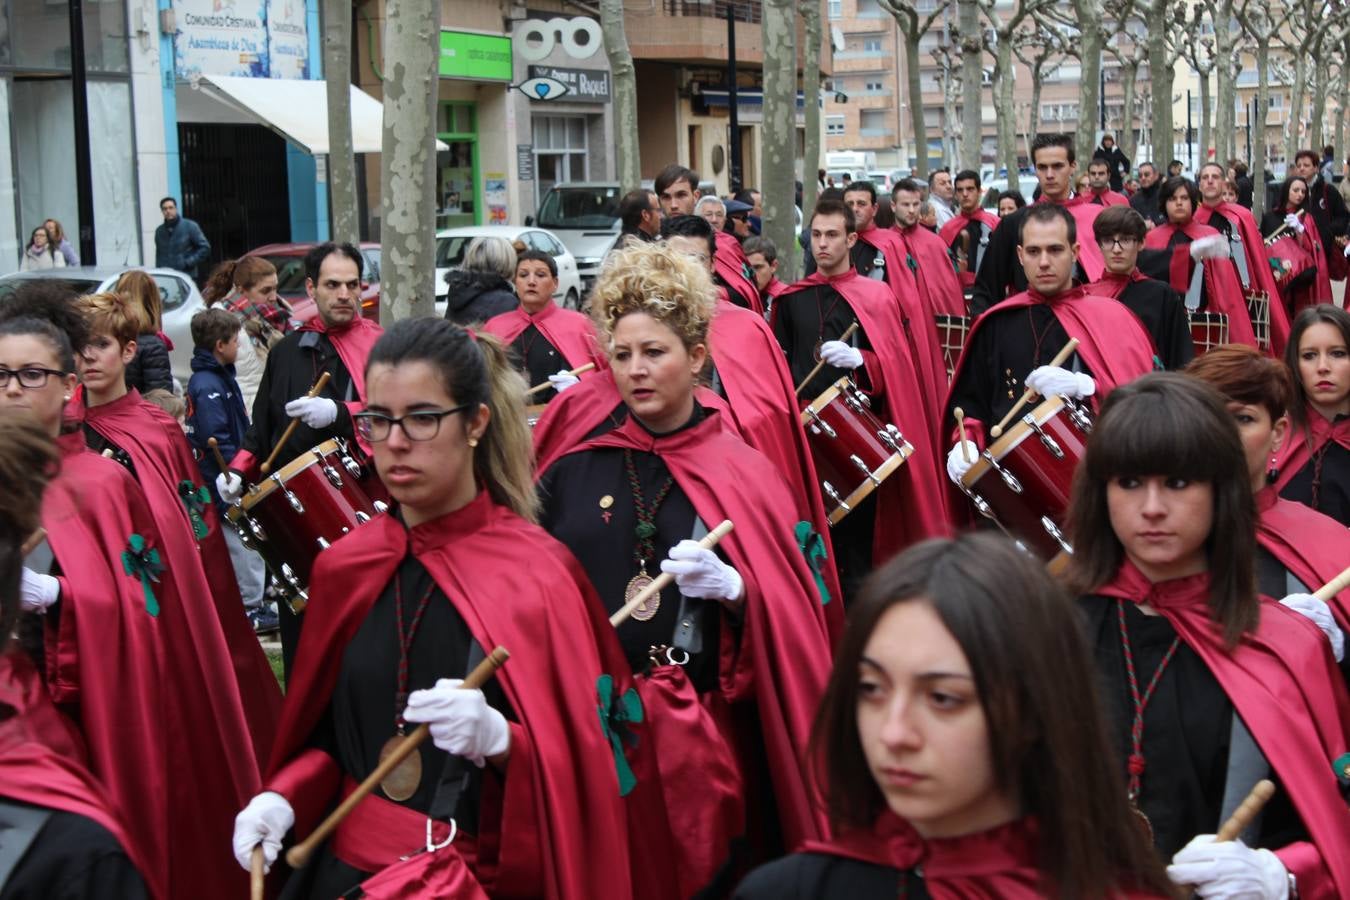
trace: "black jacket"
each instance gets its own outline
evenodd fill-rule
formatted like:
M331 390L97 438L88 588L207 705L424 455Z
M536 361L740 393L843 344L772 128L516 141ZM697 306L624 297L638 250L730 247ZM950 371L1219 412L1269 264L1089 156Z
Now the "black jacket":
M1166 220L1159 198L1161 186L1161 180L1147 188L1141 187L1130 199L1130 205L1147 220L1151 221L1156 225L1163 224Z
M180 217L173 221L160 224L155 231L156 266L176 269L198 278L200 266L208 260L211 247L199 225L193 220Z
M1118 192L1122 190L1125 173L1129 172L1130 162L1118 145L1114 145L1109 151L1099 145L1094 152L1094 157L1100 157L1107 160L1110 170L1110 183L1111 189Z
M323 372L330 372L331 379L320 395L338 403L338 415L333 424L322 430L312 429L301 421L289 441L276 456L277 468L332 437L341 437L350 442L354 440L353 422L343 402L357 398L351 377L326 334L315 331L297 331L289 334L269 351L265 368L253 406L251 423L243 442L243 448L253 454L259 462L265 460L292 420L285 412L285 403L305 395Z
M495 273L475 272L456 269L447 273L445 280L448 287L445 318L457 324L464 325L484 322L495 316L516 309L520 302L508 282Z
M188 406L186 418L187 438L197 452L199 465L206 483L221 512L225 510L217 492L215 481L219 472L215 457L209 447L209 439L215 437L223 459L230 460L240 448L249 425L248 417L233 365L224 366L206 349L197 347L191 362L193 373L187 388Z
M160 335L153 333L147 333L137 336L137 348L135 358L125 367L124 378L128 388L136 388L143 395L151 390L157 389L174 390L174 385L168 349Z
M1308 207L1318 227L1323 246L1328 254L1338 251L1334 242L1337 237L1345 236L1350 225L1350 214L1340 193L1335 187L1325 182L1319 175L1310 182Z

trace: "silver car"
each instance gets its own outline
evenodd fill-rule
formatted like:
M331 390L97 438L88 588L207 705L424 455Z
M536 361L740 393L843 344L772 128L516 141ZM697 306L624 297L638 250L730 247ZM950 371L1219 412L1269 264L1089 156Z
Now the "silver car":
M192 277L173 269L130 266L76 266L44 270L21 272L0 276L0 303L23 282L35 280L54 280L68 283L77 294L86 294L111 291L122 274L128 270L141 268L154 279L161 292L163 330L173 344L170 356L173 376L185 387L192 374L190 364L194 349L189 325L193 315L205 308L204 300Z

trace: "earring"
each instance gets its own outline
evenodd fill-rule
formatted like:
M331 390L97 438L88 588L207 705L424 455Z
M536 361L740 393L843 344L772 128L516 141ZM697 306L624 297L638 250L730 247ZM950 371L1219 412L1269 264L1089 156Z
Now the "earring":
M476 448L479 442L477 438L471 437L467 439L468 447L472 448Z

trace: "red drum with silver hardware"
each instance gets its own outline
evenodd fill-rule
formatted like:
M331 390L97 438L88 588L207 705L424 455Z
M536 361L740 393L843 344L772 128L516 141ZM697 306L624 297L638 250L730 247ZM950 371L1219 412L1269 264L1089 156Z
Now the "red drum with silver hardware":
M1198 357L1218 346L1229 343L1229 331L1228 316L1222 313L1212 312L1188 311L1188 315L1195 356Z
M246 546L260 553L272 574L274 592L300 613L308 601L307 588L312 566L319 552L350 531L386 509L385 503L371 499L360 483L367 475L340 438L327 441L304 453L251 488L226 514Z
M819 479L830 525L837 524L904 463L914 450L894 425L882 422L870 411L870 400L847 378L840 378L800 413Z
M962 490L971 498L978 512L994 521L1011 537L1049 562L1052 570L1063 566L1073 550L1062 532L1074 471L1083 456L1092 421L1086 411L1073 401L1051 396L1010 426L998 439L983 452L961 481Z
M942 349L949 382L952 377L957 363L969 338L971 318L966 316L957 316L942 314L934 314L939 344Z

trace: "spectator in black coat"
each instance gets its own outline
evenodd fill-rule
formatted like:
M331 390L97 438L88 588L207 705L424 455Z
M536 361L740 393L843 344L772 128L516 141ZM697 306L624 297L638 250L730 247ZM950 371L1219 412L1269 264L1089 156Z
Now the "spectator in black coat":
M135 269L126 272L119 278L114 289L116 293L126 296L140 309L143 329L136 339L137 348L135 358L126 366L125 377L128 388L135 388L143 395L154 389L162 389L176 393L169 354L172 344L162 331L162 311L160 290L152 277L143 270Z
M1107 134L1102 137L1100 145L1094 152L1093 157L1105 159L1108 164L1110 172L1110 189L1117 192L1122 192L1124 178L1130 171L1130 161L1115 143L1112 135Z
M1158 226L1167 220L1162 210L1159 198L1160 181L1156 166L1150 162L1144 162L1139 165L1139 178L1140 188L1130 199L1130 204L1147 221Z
M479 237L473 239L466 250L459 267L447 273L445 280L448 287L445 318L463 326L485 321L499 314L513 310L520 304L512 285L516 267L517 255L512 243L501 237Z
M199 278L199 268L208 260L211 248L200 227L195 221L180 217L175 198L166 197L161 200L160 207L165 221L155 230L156 266L171 268L187 273L195 280Z
M1238 159L1231 159L1228 164L1229 172L1229 177L1237 187L1237 202L1249 210L1253 204L1253 185L1249 173L1249 169L1246 163Z

